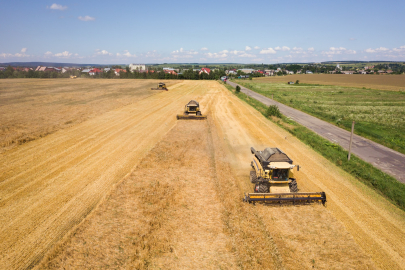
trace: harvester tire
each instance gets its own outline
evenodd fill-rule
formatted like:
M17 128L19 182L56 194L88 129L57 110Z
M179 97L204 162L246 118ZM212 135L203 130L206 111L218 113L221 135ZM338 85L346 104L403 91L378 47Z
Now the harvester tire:
M257 182L257 178L256 173L255 171L250 171L250 179L251 183L256 183Z
M289 184L290 192L298 192L298 188L297 184L296 179L292 178L291 180L292 180Z
M199 116L203 114L199 111L199 112L196 113L196 115L200 115Z
M265 184L258 184L257 186L256 184L255 191L257 193L269 193L269 186Z

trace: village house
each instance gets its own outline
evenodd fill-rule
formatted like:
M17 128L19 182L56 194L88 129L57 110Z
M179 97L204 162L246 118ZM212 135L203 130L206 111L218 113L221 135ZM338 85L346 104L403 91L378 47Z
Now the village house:
M275 74L275 70L274 70L270 69L272 70L265 70L265 75L268 76L274 76Z
M349 75L354 74L354 71L341 71L342 74L346 74Z
M102 73L102 71L100 69L96 68L95 68L89 71L89 73L90 76L93 76L97 74Z
M120 74L120 72L124 72L125 74L126 70L124 69L115 69L114 71L116 76L119 76Z
M232 74L236 75L237 73L236 69L231 69L233 70L226 70L225 73L228 74Z
M146 68L145 64L131 64L130 63L129 68L131 72L136 71L143 71L141 70L145 71L146 69Z
M176 71L173 69L169 70L167 69L163 71L167 74L177 75Z
M204 73L208 74L209 76L210 72L210 69L208 68L201 68L200 72L199 73L199 74Z
M253 69L239 69L240 71L246 74L250 74L256 71Z

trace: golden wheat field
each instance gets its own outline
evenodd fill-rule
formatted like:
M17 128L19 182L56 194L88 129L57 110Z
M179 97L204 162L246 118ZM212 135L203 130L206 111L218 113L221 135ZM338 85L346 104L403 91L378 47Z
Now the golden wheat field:
M254 78L259 82L279 82L277 83L284 82L294 81L298 80L302 83L312 84L329 85L335 85L340 86L366 88L384 90L405 91L405 75L363 75L355 74L351 75L341 74L296 74L294 75L279 76L260 78Z
M215 81L181 81L171 85L168 91L147 93L148 84L137 88L145 93L143 98L134 97L133 102L106 110L50 134L3 151L0 155L0 269L228 269L405 269L405 214L375 192L332 164L288 133L268 120ZM325 191L328 197L327 208L321 205L279 206L250 205L242 202L243 194L253 189L249 177L252 145L258 150L264 147L278 147L288 154L302 169L295 174L301 192ZM190 99L199 100L203 113L208 115L207 121L176 121L176 116ZM145 81L127 80L137 86Z
M132 103L157 93L150 90L151 87L156 87L158 80L139 80L135 83L131 80L58 79L6 79L0 81L0 152L32 140L43 137L56 131L77 124L106 112Z

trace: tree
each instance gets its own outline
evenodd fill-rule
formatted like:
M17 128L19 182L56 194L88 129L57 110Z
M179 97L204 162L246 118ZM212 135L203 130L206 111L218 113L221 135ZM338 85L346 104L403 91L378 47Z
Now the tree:
M237 85L235 91L236 89L236 93L240 93L241 88L239 87L241 86Z
M267 110L266 112L266 116L268 117L273 116L277 116L275 117L281 118L282 116L280 111L279 110L278 106L274 105L270 105Z

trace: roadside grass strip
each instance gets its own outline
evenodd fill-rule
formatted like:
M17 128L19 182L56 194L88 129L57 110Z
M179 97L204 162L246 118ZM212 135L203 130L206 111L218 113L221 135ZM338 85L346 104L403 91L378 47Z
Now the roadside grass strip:
M226 83L225 87L232 92L239 98L253 107L268 119L284 129L311 147L334 164L350 174L360 181L371 187L401 209L405 211L405 185L396 180L395 178L383 172L352 154L350 162L347 159L348 151L344 150L340 145L332 143L318 135L312 131L281 114L281 119L274 116L268 115L268 107L262 103L252 98L241 92L240 93L236 93L234 88Z
M391 91L329 85L307 84L302 83L291 85L284 83L263 83L252 81L247 82L239 80L236 82L258 93L271 98L281 103L309 114L330 123L349 131L351 130L352 120L356 121L355 129L355 133L401 153L405 154L405 92L399 91Z

